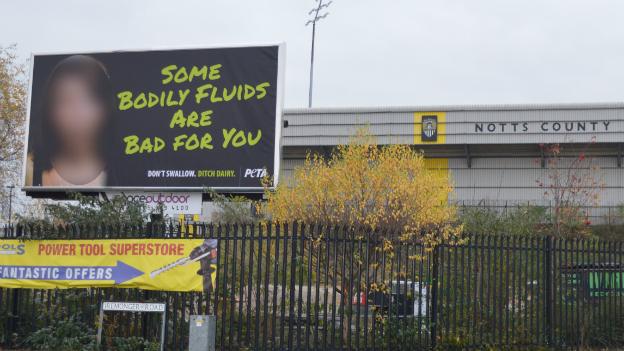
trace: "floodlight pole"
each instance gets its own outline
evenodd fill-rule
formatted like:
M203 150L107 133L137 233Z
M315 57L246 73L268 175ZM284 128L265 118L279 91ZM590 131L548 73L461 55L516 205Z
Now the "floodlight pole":
M308 14L315 16L307 22L306 25L312 24L312 36L311 47L310 66L309 89L309 93L308 108L312 107L313 91L313 81L314 61L315 43L315 39L316 23L320 20L326 17L329 13L327 12L319 16L321 10L328 7L333 1L330 1L324 4L324 0L315 0L318 2L318 6L312 9Z
M315 36L315 32L316 22L313 22L312 27L312 32L311 53L310 69L309 86L309 93L308 108L311 108L312 104L313 92L313 80L314 58Z

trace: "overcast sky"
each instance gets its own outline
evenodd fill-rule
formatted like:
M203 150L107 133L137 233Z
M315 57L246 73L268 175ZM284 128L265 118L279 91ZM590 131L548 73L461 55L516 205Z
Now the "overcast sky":
M314 106L353 106L569 102L624 101L624 0L428 0L375 1L369 0L334 0L329 10L330 14L318 26ZM307 105L308 74L311 28L304 25L315 0L203 0L199 1L113 0L98 1L76 0L3 0L0 6L0 45L16 43L25 60L31 52L91 51L194 46L223 44L287 42L287 54L285 107L302 107Z

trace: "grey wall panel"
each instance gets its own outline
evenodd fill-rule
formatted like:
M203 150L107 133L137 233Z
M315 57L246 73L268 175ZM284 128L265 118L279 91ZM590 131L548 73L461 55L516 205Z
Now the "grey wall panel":
M320 145L333 145L348 144L351 134L345 134L345 136L304 136L284 138L283 143L286 146L297 146ZM382 145L401 144L411 144L413 140L411 137L403 136L381 136L377 134L373 134L377 136L377 142Z
M495 158L476 158L472 159L472 168L474 169L503 168L514 169L521 168L519 169L532 168L541 168L539 161L539 158L527 158L505 157L497 157ZM456 159L449 159L449 168L467 168L466 160L454 158Z
M531 188L520 188L516 187L510 188L500 187L502 188L490 187L483 188L469 187L456 187L454 191L454 199L457 201L475 201L488 200L507 201L511 202L518 201L536 203L553 200L549 196L545 196L544 189L535 187ZM624 204L624 189L620 188L605 188L599 194L598 206L616 206Z
M456 188L455 195L458 201L498 200L505 201L532 201L537 202L547 199L544 195L545 189L540 187L536 181L542 181L547 188L551 182L548 175L550 171L543 169L531 158L486 158L473 160L472 168L468 168L465 161L460 159L449 159L449 173ZM615 167L613 158L594 158L592 162L598 166L597 170L592 171L595 181L605 185L599 193L599 204L606 206L616 205L624 203L624 168ZM562 160L561 172L566 174L565 160Z
M484 200L497 201L514 201L529 202L544 201L543 190L535 188L531 189L519 188L497 188L493 187L491 188L456 188L454 192L454 200L461 202L461 201L476 202Z
M532 158L481 158L472 160L472 168L468 168L464 159L449 159L449 174L455 186L454 198L458 201L506 201L510 202L519 201L524 202L528 201L537 203L548 200L544 195L544 189L539 187L536 181L540 180L547 184L546 171ZM600 191L599 205L604 206L614 206L624 203L624 168L613 167L613 158L594 158L595 163L601 166L596 172L596 179L604 183L605 187ZM294 169L304 163L304 158L285 158L281 164L281 181L288 181L292 176Z
M446 144L517 144L552 143L586 143L592 141L610 143L624 142L624 104L574 104L572 105L513 105L491 106L439 106L404 108L381 108L359 109L355 108L329 109L285 110L284 119L289 121L289 127L284 130L284 145L336 145L345 142L359 127L368 126L372 134L379 136L381 144L396 143L412 144L414 128L414 112L446 112ZM484 125L483 131L476 130L475 123ZM554 131L555 123L559 123L560 131ZM542 123L546 123L547 131L542 130ZM490 124L495 128L491 132L487 128ZM572 130L566 131L566 121ZM523 123L527 123L527 131L523 129ZM517 129L512 128L515 122Z
M414 114L409 112L389 113L358 113L354 112L336 113L321 113L311 112L307 114L290 114L286 111L284 118L288 123L288 128L284 128L284 137L283 142L285 146L306 145L334 145L343 144L361 128L367 128L371 134L378 137L378 142L382 144L413 144Z
M299 167L304 164L305 160L302 156L302 158L296 159L289 158L287 159L282 159L280 166L281 167L280 172L280 183L283 182L288 183L292 179L293 173L296 167Z
M518 202L536 204L549 203L552 199L544 195L544 190L537 188L471 188L456 188L454 192L454 201L462 202L464 201L469 203L483 201L500 201L512 203ZM597 206L600 207L610 206L615 207L624 204L623 195L624 197L624 189L606 189L600 193L600 197Z

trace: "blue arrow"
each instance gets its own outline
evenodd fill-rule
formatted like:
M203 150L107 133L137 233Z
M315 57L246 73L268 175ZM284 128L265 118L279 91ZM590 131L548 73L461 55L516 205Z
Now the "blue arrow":
M115 284L120 284L124 282L140 276L144 273L143 272L131 266L126 264L121 261L117 261L117 266L113 270L113 279L115 282Z
M0 265L0 279L39 280L60 280L83 281L102 281L113 280L115 284L120 284L143 275L143 272L121 261L117 261L116 266L4 266Z

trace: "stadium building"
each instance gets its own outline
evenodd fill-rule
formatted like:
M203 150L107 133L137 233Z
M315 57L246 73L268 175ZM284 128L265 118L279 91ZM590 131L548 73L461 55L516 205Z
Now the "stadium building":
M624 171L622 167L624 152L624 103L592 103L586 104L467 105L456 106L287 109L284 113L285 126L282 142L283 147L281 181L288 180L296 166L303 164L307 153L329 154L336 145L346 143L359 127L367 127L380 144L409 144L424 152L429 167L448 172L455 186L454 200L465 206L489 206L502 209L522 204L545 205L552 203L539 183L548 184L548 155L544 150L544 145L559 144L562 151L559 169L581 174L581 168L597 167L594 173L597 181L603 185L598 205L587 209L593 222L609 221L619 215L619 207L624 201ZM578 157L588 158L577 169L565 166Z

